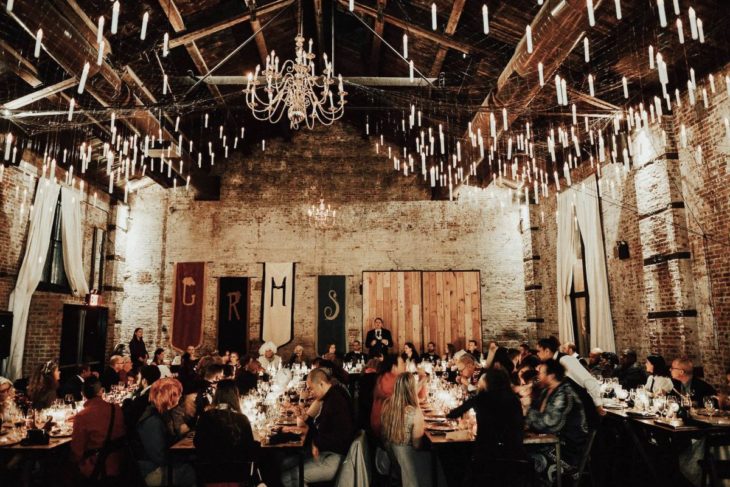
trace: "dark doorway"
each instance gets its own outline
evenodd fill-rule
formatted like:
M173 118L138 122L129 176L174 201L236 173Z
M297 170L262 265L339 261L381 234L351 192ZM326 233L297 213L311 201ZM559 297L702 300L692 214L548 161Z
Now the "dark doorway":
M250 299L249 277L220 277L219 285L218 340L218 350L223 354L226 350L235 351L242 355L247 353L248 341L249 307Z
M64 305L62 326L60 359L59 366L64 376L73 374L76 366L83 363L88 363L94 371L100 371L104 368L108 315L108 308L77 305Z

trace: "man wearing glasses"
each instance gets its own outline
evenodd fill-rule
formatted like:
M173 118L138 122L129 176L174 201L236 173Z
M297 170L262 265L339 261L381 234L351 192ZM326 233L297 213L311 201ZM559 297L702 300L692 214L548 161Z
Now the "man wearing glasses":
M693 363L688 357L679 357L673 361L670 369L675 393L684 396L690 396L693 402L698 402L701 406L705 397L716 395L716 390L709 384L701 379L694 377L694 370Z

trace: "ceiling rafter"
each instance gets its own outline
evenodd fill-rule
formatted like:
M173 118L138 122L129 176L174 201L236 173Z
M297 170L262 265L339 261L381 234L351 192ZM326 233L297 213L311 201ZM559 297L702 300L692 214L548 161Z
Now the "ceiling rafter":
M461 16L463 12L466 0L455 0L446 26L444 30L444 33L449 36L453 35L457 28ZM440 46L437 52L433 63L429 72L431 77L437 77L440 73L448 51L448 48L444 46Z
M314 9L315 13L315 21L317 40L317 47L320 52L324 52L325 48L324 46L324 42L323 11L322 0L313 0Z
M426 39L445 47L456 50L465 54L487 54L485 50L464 42L434 32L430 30L416 25L389 14L383 12L382 17L385 23L392 25L405 30L410 34ZM377 18L379 14L377 9L357 3L354 4L354 12ZM337 0L344 7L349 9L349 0Z
M174 48L191 43L222 31L224 31L242 23L250 21L252 17L252 13L248 12L213 24L209 26L181 35L169 41L169 48ZM294 0L279 0L260 7L256 11L258 16L270 14L287 7L294 3Z
M381 40L384 30L384 21L383 17L385 9L387 5L387 0L378 0L378 7L373 29L376 33L372 35L372 40L370 53L369 70L371 75L377 75L379 71L380 57L382 40Z
M159 0L159 3L175 32L178 33L186 30L186 26L178 8L174 0ZM209 70L208 66L203 57L195 42L194 41L184 45L199 73L203 75L207 74ZM220 103L225 104L225 102L220 91L217 86L207 85L212 94Z
M2 107L8 110L15 110L26 106L61 92L77 84L77 80L74 76L65 80L43 88L5 103Z
M38 69L21 54L4 40L0 39L0 59L18 76L33 88L36 88L43 84L39 77Z

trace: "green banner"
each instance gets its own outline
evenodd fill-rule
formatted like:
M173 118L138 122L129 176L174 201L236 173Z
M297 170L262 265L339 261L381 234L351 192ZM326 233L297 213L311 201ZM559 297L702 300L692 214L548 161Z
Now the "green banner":
M346 312L346 276L318 276L318 310L317 351L319 355L326 353L329 344L335 343L338 354L344 354L347 350L347 342L346 337L347 333Z

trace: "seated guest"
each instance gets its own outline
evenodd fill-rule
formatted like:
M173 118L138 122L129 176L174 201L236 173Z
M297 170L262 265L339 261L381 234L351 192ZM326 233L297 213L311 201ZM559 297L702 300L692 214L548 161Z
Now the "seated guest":
M538 372L536 368L528 367L522 367L517 373L519 384L513 387L513 389L518 396L522 405L523 415L527 415L530 407L537 394L537 388L535 384L538 378Z
M468 391L475 393L480 374L478 365L472 354L465 353L457 359L456 364L458 374L456 378L456 382L466 387Z
M519 358L518 365L522 364L525 358L533 354L531 354L530 348L528 343L521 343L518 347L518 349L520 353Z
M230 354L229 364L233 369L233 373L234 377L236 376L241 368L241 364L239 352L233 351Z
M304 347L298 344L294 348L291 356L287 364L290 368L294 365L303 366L308 366L308 362L304 355Z
M14 419L20 412L15 403L15 390L12 382L8 379L0 376L0 423Z
M86 399L83 409L77 413L75 417L70 447L73 460L77 465L82 476L95 482L105 479L105 484L113 479L120 476L123 459L122 447L125 434L124 417L121 409L118 405L107 403L103 398L104 390L99 379L90 375L83 384L83 394ZM111 430L110 441L107 444L107 436ZM95 450L100 450L98 454L94 454Z
M149 392L153 384L161 378L161 373L158 367L154 365L145 365L140 370L140 374L141 380L139 388L135 392L132 398L128 398L124 400L122 407L126 427L131 431L142 416L150 404L149 397Z
M411 373L416 371L417 367L420 362L420 358L412 342L406 342L401 356L405 362L406 370Z
M379 368L382 361L382 357L381 359L375 358L371 358L367 362L363 371L363 374L377 374Z
M435 363L441 360L441 359L436 350L436 344L432 341L427 344L427 348L423 355L422 354L422 359L430 362L433 364L437 364Z
M136 379L136 372L133 368L133 364L131 358L128 356L122 356L122 365L121 369L119 373L120 382L126 385L132 384Z
M143 329L139 327L134 330L133 336L129 343L130 358L133 370L135 370L147 364L148 354L145 343L143 339Z
M459 407L448 413L448 417L453 419L458 418L471 409L476 412L477 426L476 450L473 459L475 465L485 460L504 459L524 459L523 435L524 427L524 420L519 398L511 389L508 376L504 370L498 369L487 369L480 380L481 389L478 394L468 399Z
M33 408L37 410L49 408L56 400L59 387L60 371L55 361L49 361L37 368L31 377L28 386L28 397Z
M560 351L566 355L572 356L573 357L577 359L580 359L575 343L571 342L565 342L561 347Z
M618 366L619 362L619 358L615 353L611 352L602 352L599 364L600 372L600 377L606 378L610 378L614 376L615 371Z
M600 377L602 371L600 362L603 352L601 348L596 347L590 351L587 363L587 367L592 376Z
M397 376L393 394L384 402L381 416L382 424L382 438L387 448L394 457L399 460L402 485L407 486L430 485L430 455L426 452L417 451L421 446L425 428L425 422L422 410L419 405L416 389L416 382L412 373L405 372Z
M261 366L257 360L250 356L245 356L242 362L242 366L237 375L235 381L240 394L245 395L250 391L256 389L260 374L263 370Z
M648 355L645 366L648 377L644 388L649 392L655 395L664 395L669 393L673 390L673 385L669 369L663 357L659 355Z
M136 431L141 444L138 452L137 461L141 473L148 486L160 486L169 484L167 476L169 462L168 452L171 445L177 441L170 411L178 405L182 394L182 385L174 377L157 380L152 386L149 395L151 404L140 419L136 426ZM195 486L195 474L191 465L184 463L172 464L174 482L176 486Z
M223 378L223 365L216 363L209 363L202 371L202 380L198 383L197 394L195 401L196 409L196 417L200 417L207 407L212 403L217 383Z
M280 368L282 364L281 357L276 355L277 349L276 345L270 341L265 343L260 347L259 352L259 356L258 360L262 367L267 370Z
M166 356L166 352L164 348L157 348L154 353L151 365L156 365L160 372L161 378L170 377L172 376L172 372L167 364Z
M443 356L442 359L446 361L452 361L457 351L455 345L449 342L446 346L446 352Z
M507 351L507 355L508 359L512 362L512 367L513 373L517 368L520 362L520 354L519 350L512 348L508 348Z
M61 388L62 394L64 396L69 395L73 395L75 401L79 401L83 400L82 391L85 380L92 376L91 367L87 364L83 364L77 367L75 375L66 380Z
M637 356L635 351L631 349L623 349L619 358L619 366L615 371L614 376L619 379L619 383L624 389L629 390L634 389L645 384L647 379L645 371L640 366L637 362Z
M304 461L303 476L304 485L316 482L326 482L334 478L342 461L345 457L355 436L354 418L350 400L343 387L334 386L326 373L320 369L313 369L307 379L307 385L315 400L305 415L298 420L308 424L311 441L311 456ZM299 457L287 458L282 466L282 481L286 487L294 487L299 485Z
M352 344L351 350L346 354L344 358L344 362L349 363L357 363L366 361L366 356L362 350L361 341L355 340Z
M562 459L571 466L575 467L578 463L584 449L588 435L587 425L583 407L578 396L565 379L565 370L561 363L553 359L549 359L539 366L539 384L541 391L537 401L532 405L526 417L526 424L529 429L538 433L556 434L560 437L562 452ZM547 468L549 454L542 448L534 456L536 460L536 468L540 473Z
M401 356L389 354L381 362L373 393L373 402L370 417L370 426L373 433L376 437L380 437L381 431L381 418L382 408L385 400L393 394L394 389L397 376L405 371L405 364Z
M688 357L681 357L674 360L672 364L671 371L674 387L673 391L677 394L685 396L689 394L693 402L702 405L705 397L716 395L716 391L711 385L699 378L694 377L694 368L693 363Z
M242 414L240 407L240 396L234 381L230 380L224 380L218 383L211 408L202 414L197 424L194 442L197 452L197 457L204 462L213 463L240 462L252 459L256 448L250 423L247 417Z
M337 359L342 360L343 356L341 352L338 351L335 343L329 343L326 350L322 355L323 358L328 358L326 359L331 360L336 357Z
M119 384L120 380L120 372L123 367L123 357L118 355L114 355L110 357L109 365L104 370L101 375L100 378L101 383L105 390L110 391L112 387Z
M473 356L478 363L482 360L482 353L479 349L477 341L472 339L468 341L467 346L467 352Z

